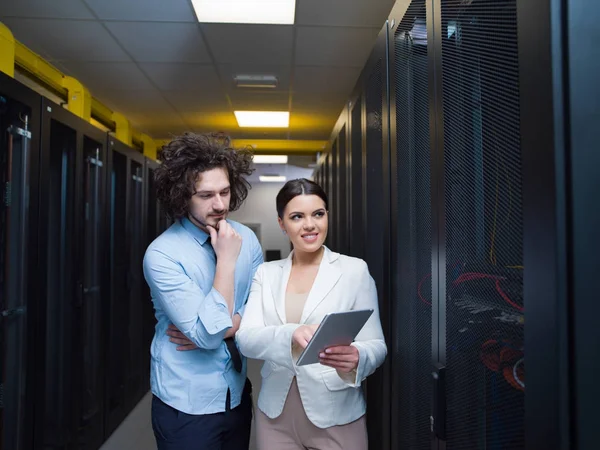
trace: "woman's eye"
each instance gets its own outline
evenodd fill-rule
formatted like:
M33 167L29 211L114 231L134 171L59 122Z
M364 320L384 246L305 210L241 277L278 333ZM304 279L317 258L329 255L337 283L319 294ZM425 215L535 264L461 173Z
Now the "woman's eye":
M318 212L314 215L317 217L323 217L324 215L324 213L322 212Z
M292 220L296 220L300 218L300 217L299 215L295 215L291 217Z

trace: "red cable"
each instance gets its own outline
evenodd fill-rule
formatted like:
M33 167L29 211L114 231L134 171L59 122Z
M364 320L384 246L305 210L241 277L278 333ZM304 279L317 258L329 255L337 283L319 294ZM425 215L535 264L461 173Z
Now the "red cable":
M496 289L501 296L502 296L505 301L519 311L523 312L524 308L523 307L513 302L503 291L500 286L500 280L496 280Z

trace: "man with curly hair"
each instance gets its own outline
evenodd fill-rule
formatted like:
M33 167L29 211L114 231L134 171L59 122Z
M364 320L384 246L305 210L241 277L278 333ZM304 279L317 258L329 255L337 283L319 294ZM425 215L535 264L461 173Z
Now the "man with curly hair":
M151 352L152 425L159 450L225 449L232 450L248 450L252 415L251 386L246 377L246 361L239 353L233 338L238 329L255 271L263 261L262 249L255 235L248 227L227 219L228 213L240 207L248 193L249 185L244 176L251 174L252 155L244 150L237 151L231 148L230 140L222 135L185 133L164 146L159 156L161 163L155 173L158 199L174 221L173 225L151 243L146 252L143 264L145 277L150 287L157 321Z

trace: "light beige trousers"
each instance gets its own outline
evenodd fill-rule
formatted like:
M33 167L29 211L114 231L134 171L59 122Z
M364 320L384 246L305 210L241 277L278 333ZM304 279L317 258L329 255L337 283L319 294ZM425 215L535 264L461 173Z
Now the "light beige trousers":
M274 419L270 419L260 410L256 408L255 421L258 450L368 450L368 442L365 416L349 424L321 429L312 424L306 415L297 386L295 377L291 386L281 415Z

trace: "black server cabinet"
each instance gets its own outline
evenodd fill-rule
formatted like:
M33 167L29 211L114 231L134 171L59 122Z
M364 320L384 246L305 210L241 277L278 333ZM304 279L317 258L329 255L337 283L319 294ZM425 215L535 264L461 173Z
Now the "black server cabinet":
M338 187L338 180L339 176L338 169L338 141L336 137L333 143L330 154L328 156L330 163L330 167L331 179L330 179L328 196L329 200L329 232L331 249L336 252L340 252L339 245L340 238L339 231L339 221L338 198L339 194Z
M519 73L516 0L476 2L466 6L456 1L441 0L436 6L440 23L436 23L436 66L442 73L435 80L437 93L441 93L436 104L438 138L435 155L439 164L435 176L440 181L434 201L439 215L438 270L440 321L438 362L445 367L445 415L438 415L438 420L445 420L445 430L437 433L448 449L471 448L522 448L524 444L524 412L525 390L523 258L522 149L520 139Z
M348 254L349 247L348 206L347 147L347 127L345 119L337 138L337 149L336 162L338 175L337 180L335 208L337 212L337 223L335 232L338 237L337 242L338 247L337 251L343 254ZM347 114L345 109L343 114L344 120Z
M598 47L600 8L598 4L576 0L567 2L553 1L517 2L521 100L521 140L523 148L524 190L526 341L528 367L526 405L526 442L528 448L569 449L592 449L598 446L598 405L600 398L597 376L600 365L597 357L600 334L598 330L597 269L600 265L597 234L600 218L597 198L600 185L598 173L599 101L600 56Z
M0 73L0 175L2 206L0 214L0 450L31 449L33 442L33 431L37 347L35 343L36 317L39 304L38 299L42 299L36 281L36 266L39 248L37 230L39 198L38 170L41 97L5 75Z
M352 231L351 234L348 253L352 256L362 258L364 254L364 240L362 237L364 233L363 220L363 153L363 141L362 124L363 98L359 92L355 101L349 103L349 139L350 147L348 153L348 189L349 201L348 206L349 222L349 226Z
M145 186L144 167L145 162L142 153L136 152L130 155L129 161L128 184L127 237L129 245L129 268L128 272L129 294L129 348L130 358L128 368L128 376L127 385L130 392L130 409L134 406L148 389L149 369L145 364L147 360L145 356L149 350L149 344L144 341L144 316L142 312L147 299L145 297L145 283L142 264L145 250L145 230L144 197Z
M392 223L392 269L393 303L391 307L392 326L391 339L389 343L393 378L391 389L393 432L391 438L391 448L420 450L431 448L430 420L432 391L431 375L432 367L432 259L431 168L429 118L428 55L425 22L425 0L416 0L409 5L403 17L396 18L397 23L390 31L390 122L392 171L393 175L391 199Z
M144 176L146 181L145 186L144 210L146 215L145 223L146 229L145 235L146 239L144 249L169 226L166 216L157 198L155 179L155 171L158 166L158 163L145 158L145 172ZM154 335L156 322L153 305L151 301L151 294L148 286L144 281L143 306L143 314L144 318L143 329L144 342L148 349L144 352L145 358L144 365L147 369L149 375L150 365L150 346Z
M381 321L386 341L390 342L390 315L391 297L389 264L391 255L390 244L390 182L388 56L388 26L387 21L379 34L372 52L360 76L352 98L362 99L350 105L349 115L351 123L352 167L352 209L353 235L362 241L353 245L352 252L366 261L377 288ZM390 372L391 366L388 358L380 369L367 380L367 400L369 412L367 419L369 430L369 446L373 449L390 448ZM359 105L361 117L359 121L356 116ZM355 230L354 225L358 221L362 221ZM356 145L360 139L360 148ZM360 138L355 134L360 132Z
M108 157L110 170L107 174L109 203L110 295L110 302L106 325L108 349L106 363L108 382L106 388L106 436L113 431L148 389L147 379L149 371L147 354L149 350L143 331L145 318L140 312L144 302L145 283L141 275L143 252L145 248L144 230L142 225L145 221L143 200L144 184L144 158L140 152L127 146L109 135L108 140Z
M42 247L46 246L48 252L44 262L40 261L39 278L45 282L46 305L43 341L45 348L45 358L43 394L37 396L38 405L43 405L44 419L43 448L98 447L104 439L104 335L103 324L105 309L107 270L105 197L106 143L105 133L76 117L62 107L44 98L42 104L41 185L46 186L42 193L41 223L46 223Z
M328 197L328 201L331 197L331 181L332 177L331 172L331 153L327 153L327 154L324 160L323 169L323 182L322 186ZM332 245L333 239L331 233L328 233L325 243L325 245L332 249ZM332 218L329 218L330 223Z
M578 304L584 310L590 303L587 288L577 292L571 278L574 265L593 265L596 248L588 242L575 251L573 237L589 234L595 217L590 206L599 180L590 170L593 127L592 77L593 45L576 47L585 56L568 69L581 75L579 104L569 97L575 87L566 87L565 61L574 61L564 54L569 22L560 2L412 0L395 19L390 35L392 149L395 153L392 204L396 254L391 263L396 277L393 287L397 300L393 310L393 398L392 421L398 428L391 442L399 448L468 449L570 448L575 444L590 449L572 437L587 424L572 413L582 401L573 397L574 370L573 331L585 329L573 321ZM569 135L571 124L587 123L576 136L587 135L577 152L574 135ZM577 211L583 216L578 234L571 234ZM599 338L587 329L586 342ZM526 392L525 365L529 366ZM593 374L589 367L578 374ZM580 113L576 122L568 114ZM594 399L589 390L582 398ZM582 189L576 197L576 182ZM594 417L589 408L584 417Z

